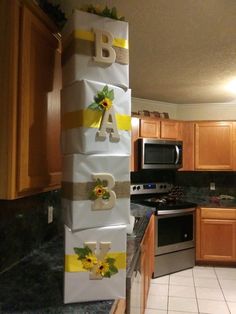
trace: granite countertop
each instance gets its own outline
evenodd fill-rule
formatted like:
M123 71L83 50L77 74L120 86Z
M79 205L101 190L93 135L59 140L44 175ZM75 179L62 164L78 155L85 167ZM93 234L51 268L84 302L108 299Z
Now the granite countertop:
M190 202L197 204L198 207L217 208L236 208L236 198L231 200L220 199L219 197L215 196L210 196L202 198L198 196L197 197L191 196L187 197L185 197L184 200Z
M10 269L0 274L0 313L8 314L42 314L53 313L57 314L61 313L88 314L109 314L115 300L89 302L70 304L63 304L63 284L64 242L62 234L32 253ZM137 232L132 234L127 237L127 275L129 272L131 263L138 251L141 241L149 220L149 216L143 218L143 223Z

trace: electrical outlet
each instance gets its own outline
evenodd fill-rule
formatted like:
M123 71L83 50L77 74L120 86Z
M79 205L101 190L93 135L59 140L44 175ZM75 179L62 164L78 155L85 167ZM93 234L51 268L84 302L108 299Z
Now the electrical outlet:
M48 224L49 224L53 222L53 208L54 210L53 206L48 206Z
M215 184L216 183L212 182L210 184L210 190L215 190L216 186L215 188Z

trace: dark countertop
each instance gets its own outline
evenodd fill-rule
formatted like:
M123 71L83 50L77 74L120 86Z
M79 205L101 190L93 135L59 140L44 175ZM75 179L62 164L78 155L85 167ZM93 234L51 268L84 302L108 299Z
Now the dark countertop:
M0 274L0 313L8 314L40 314L53 313L57 314L61 313L86 314L108 314L113 306L114 300L89 302L70 304L63 304L63 284L64 242L62 234L46 244L22 260L10 269ZM144 216L143 221L138 230L127 237L127 275L128 275L132 261L137 253L149 220L149 217Z
M196 203L198 207L215 208L236 208L236 198L232 200L227 200L219 199L218 197L210 196L202 198L200 197L189 196L184 198L185 201Z

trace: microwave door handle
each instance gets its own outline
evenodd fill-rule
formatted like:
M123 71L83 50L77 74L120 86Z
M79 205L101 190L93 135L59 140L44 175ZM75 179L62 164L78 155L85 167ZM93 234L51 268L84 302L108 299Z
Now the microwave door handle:
M176 159L175 164L178 164L179 162L180 157L180 153L178 145L175 145L176 155Z

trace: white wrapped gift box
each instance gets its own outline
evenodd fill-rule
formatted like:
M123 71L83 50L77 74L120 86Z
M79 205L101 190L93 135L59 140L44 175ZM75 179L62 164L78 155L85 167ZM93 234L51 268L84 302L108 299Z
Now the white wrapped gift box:
M76 153L93 154L100 153L117 154L130 154L131 140L131 136L130 132L131 126L131 93L130 89L125 89L110 85L106 85L98 82L84 80L73 83L73 84L62 89L61 94L62 118L62 131L61 135L62 141L62 150L63 154L72 154ZM104 88L108 88L109 92L112 92L114 96L111 107L109 110L104 109L103 111L99 110L90 109L89 106L94 103L97 96ZM112 126L117 130L118 136L114 137L114 130L109 125L109 121L106 128L106 119L103 120L104 114L110 114L110 109L114 119ZM99 131L102 127L102 123L104 122L105 136L99 136Z
M74 155L67 155L63 157L62 192L62 206L64 214L64 223L73 230L111 225L130 224L130 185L129 162L129 156L125 155L90 155L76 154ZM103 186L97 183L98 179L104 181ZM108 198L106 193L109 193Z
M65 227L65 261L64 284L64 303L69 303L100 300L119 299L125 298L126 276L126 226L106 227L82 230L77 232L72 232L69 228Z
M128 23L126 22L100 16L78 10L75 10L62 31L62 44L63 48L62 59L62 66L63 86L67 85L77 80L86 79L98 81L115 85L129 86L129 63L128 36ZM103 32L101 38L105 35L106 39L104 41L106 47L106 42L110 40L111 44L108 49L104 48L105 52L103 51L98 54L97 50L99 47L98 43L99 37L99 32ZM96 59L100 54L102 57L102 61ZM112 57L112 61L108 62L110 57ZM110 48L112 51L108 52Z

